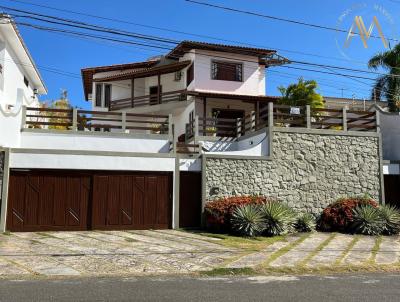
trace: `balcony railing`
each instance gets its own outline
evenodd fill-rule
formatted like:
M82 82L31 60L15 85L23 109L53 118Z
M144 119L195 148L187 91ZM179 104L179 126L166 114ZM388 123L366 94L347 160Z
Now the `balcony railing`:
M22 126L24 128L51 130L89 131L118 132L128 133L132 132L150 134L167 134L171 132L170 115L139 114L120 112L108 112L73 109L56 109L46 108L24 107Z
M343 109L311 109L310 106L300 106L296 107L281 105L275 105L269 102L268 106L262 109L257 113L253 111L243 118L234 119L212 118L203 118L197 116L186 125L185 141L189 141L196 136L238 137L239 137L269 126L280 127L317 129L350 131L376 131L377 127L376 113L368 111L359 111Z
M130 108L134 108L144 106L150 106L168 103L178 101L183 101L187 99L186 93L185 95L186 90L178 90L162 93L160 95L156 94L147 95L134 97L135 98L127 98L112 100L110 104L110 110L118 110Z

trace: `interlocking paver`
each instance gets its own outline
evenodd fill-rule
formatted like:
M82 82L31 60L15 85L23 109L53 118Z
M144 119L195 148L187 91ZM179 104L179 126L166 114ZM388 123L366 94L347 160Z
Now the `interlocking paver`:
M89 275L167 273L181 273L204 270L208 270L221 264L234 255L236 249L230 249L211 242L207 240L200 240L201 236L184 233L186 237L181 236L179 231L164 232L144 231L95 231L91 232L59 232L37 233L13 233L8 236L0 235L0 268L2 272L0 276L23 274L39 274L51 276L58 275Z
M329 234L323 233L313 233L307 238L299 244L292 249L275 260L268 265L275 267L291 267L301 262L321 244L329 238Z
M344 258L341 263L352 265L359 265L364 263L369 260L372 256L372 250L375 245L376 237L361 236L354 246Z
M205 237L203 237L200 241L198 238L182 236L178 233L179 234L170 234L166 232L161 232L151 230L153 231L141 231L144 235L162 239L171 242L171 241L190 246L190 249L193 249L195 247L202 249L217 251L220 250L228 250L225 247L218 244L210 243L212 242L207 242Z
M322 266L330 266L340 259L352 241L353 240L353 236L346 235L342 234L336 234L334 238L317 254L308 261L307 266L313 267Z
M38 274L49 275L79 275L79 272L75 270L68 266L63 265L63 264L56 261L50 257L46 256L20 256L16 257L6 256L5 258L17 263L20 266L28 270Z
M259 251L244 255L241 249L228 247L218 244L219 240L191 233L174 230L143 230L138 231L101 231L67 232L25 233L13 233L6 235L0 234L0 277L11 276L28 276L32 274L38 274L50 276L61 275L75 275L96 276L103 275L183 273L206 270L223 266L231 268L256 267L265 263L273 267L291 267L307 262L307 266L314 267L335 264L342 258L355 237L350 235L337 234L329 241L331 234L325 233L312 233L304 240L298 244L292 245L290 250L276 259L272 263L268 262L270 257L300 238L303 234L287 236L285 240L276 242ZM376 237L358 236L359 239L341 262L345 264L359 265L371 259ZM376 252L376 264L398 264L400 255L400 236L392 236L382 238L380 249ZM328 243L310 259L314 252L324 242ZM232 258L236 260L226 265Z
M376 255L375 262L378 264L393 264L399 262L400 250L400 239L397 235L396 237L383 237L381 242L379 251Z
M10 262L0 258L0 275L6 276L9 275L13 276L16 275L25 275L30 273L30 272Z

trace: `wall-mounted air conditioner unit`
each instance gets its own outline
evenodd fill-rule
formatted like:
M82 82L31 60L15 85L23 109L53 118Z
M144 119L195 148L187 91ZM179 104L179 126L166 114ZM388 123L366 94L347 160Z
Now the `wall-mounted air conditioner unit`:
M179 81L181 80L183 75L182 71L177 71L176 73L175 71L175 75L174 79L175 81Z

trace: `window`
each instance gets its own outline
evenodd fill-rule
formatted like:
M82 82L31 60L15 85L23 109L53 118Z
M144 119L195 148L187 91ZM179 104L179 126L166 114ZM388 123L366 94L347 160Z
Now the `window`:
M150 103L150 105L153 105L158 104L158 96L159 92L158 90L158 86L151 86L150 88L149 86ZM162 86L160 86L160 95L162 92Z
M105 93L104 91L105 98L105 102L104 106L108 108L110 107L111 103L111 86L110 84L106 84L105 87Z
M96 89L95 102L95 106L100 107L102 106L102 84L96 84Z
M25 75L24 78L24 83L27 88L29 85L29 81L26 77Z
M243 65L240 63L223 62L217 61L212 61L211 68L211 78L214 80L235 81L242 81L243 77Z
M194 64L192 64L187 70L187 84L186 84L188 87L193 80L194 78Z

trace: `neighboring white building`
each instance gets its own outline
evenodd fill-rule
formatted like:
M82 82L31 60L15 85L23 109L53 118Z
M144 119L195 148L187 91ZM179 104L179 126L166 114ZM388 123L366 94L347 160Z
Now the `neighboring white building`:
M6 147L19 145L19 130L21 126L21 118L20 113L22 106L38 107L39 103L37 95L47 94L47 90L36 66L14 22L6 15L0 15L1 20L0 25L0 126L0 146Z

